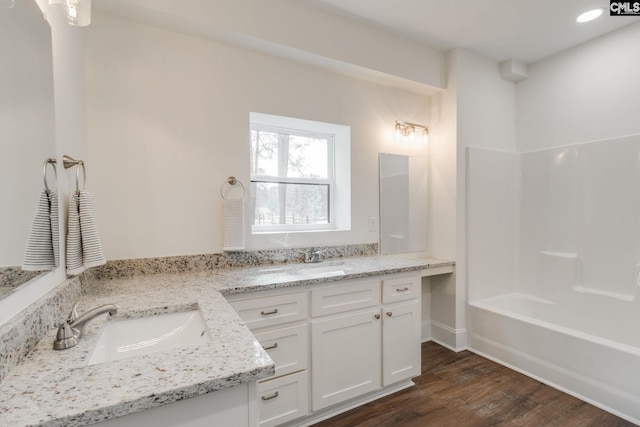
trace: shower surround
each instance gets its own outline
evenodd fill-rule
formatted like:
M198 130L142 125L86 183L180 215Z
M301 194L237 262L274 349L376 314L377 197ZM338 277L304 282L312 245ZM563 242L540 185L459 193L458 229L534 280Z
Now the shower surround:
M640 135L578 144L527 153L509 153L477 148L467 148L467 227L469 348L584 399L640 425L640 336L638 329L640 322Z

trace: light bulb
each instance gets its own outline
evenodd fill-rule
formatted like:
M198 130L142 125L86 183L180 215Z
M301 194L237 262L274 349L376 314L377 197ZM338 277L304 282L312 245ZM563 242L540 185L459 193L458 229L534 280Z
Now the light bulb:
M592 21L601 16L603 12L603 8L596 8L598 9L593 9L585 12L581 14L577 17L576 22L580 23L584 23Z

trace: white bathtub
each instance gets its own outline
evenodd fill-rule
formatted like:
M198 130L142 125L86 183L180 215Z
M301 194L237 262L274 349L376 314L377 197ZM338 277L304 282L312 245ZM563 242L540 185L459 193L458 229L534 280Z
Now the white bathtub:
M524 294L513 293L470 302L468 309L468 345L471 350L589 402L636 424L640 424L640 303L604 297L574 290L573 300L561 305Z

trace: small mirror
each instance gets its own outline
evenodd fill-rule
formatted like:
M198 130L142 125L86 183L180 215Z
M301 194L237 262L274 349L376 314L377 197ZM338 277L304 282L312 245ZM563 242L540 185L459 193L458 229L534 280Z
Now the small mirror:
M380 237L380 254L387 254L428 251L428 157L413 156L379 153Z

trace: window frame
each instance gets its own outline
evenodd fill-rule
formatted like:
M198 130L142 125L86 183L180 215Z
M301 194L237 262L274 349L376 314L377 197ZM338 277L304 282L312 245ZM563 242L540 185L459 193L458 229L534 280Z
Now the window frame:
M327 140L327 178L317 178L287 177L267 175L253 175L253 166L250 172L250 183L252 191L255 191L255 184L262 183L284 184L315 185L327 186L327 213L328 221L324 224L279 224L261 225L255 223L255 207L252 203L250 221L252 233L256 234L260 233L283 232L336 230L335 216L333 212L334 204L333 196L335 192L335 134L331 133L303 130L294 128L251 123L249 132L267 132L302 137ZM253 156L253 147L251 149Z

